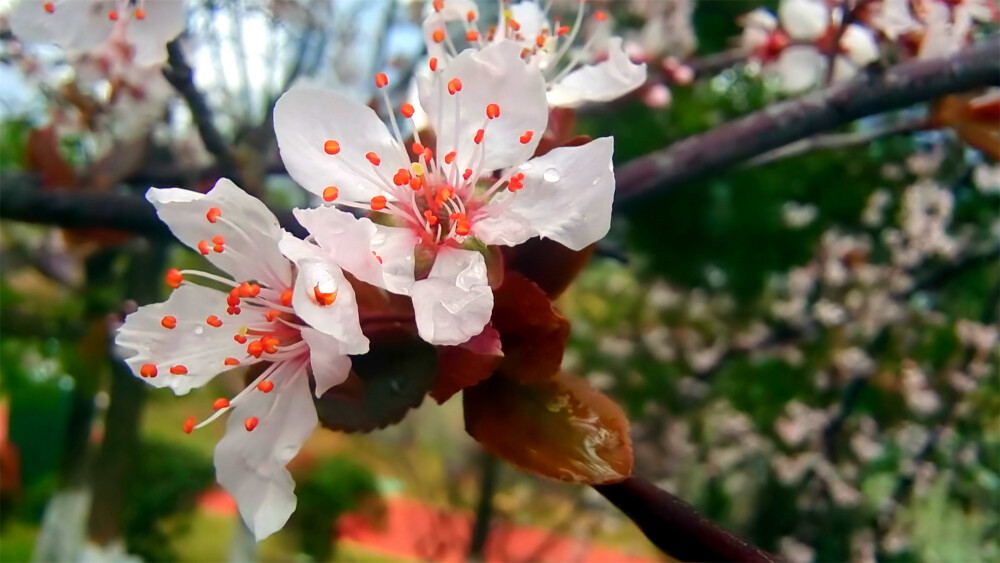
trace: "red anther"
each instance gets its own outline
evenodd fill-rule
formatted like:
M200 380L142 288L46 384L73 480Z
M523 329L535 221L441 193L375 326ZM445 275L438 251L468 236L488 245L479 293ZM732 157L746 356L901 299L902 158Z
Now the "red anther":
M470 231L470 224L466 221L459 221L456 225L456 234L460 236L467 236Z
M365 156L374 166L378 166L381 162L379 157L376 153L372 152L368 152Z
M519 141L523 144L528 144L531 140L533 136L533 132L529 130L519 137Z
M436 12L439 12L443 10L444 4L443 0L434 0L432 3L433 7Z
M439 208L443 206L446 202L454 196L454 190L448 187L444 187L439 189L435 197L435 206Z
M560 26L556 31L556 36L561 36L566 34L570 32L570 28L571 27L563 25L565 26Z
M435 43L440 43L444 41L445 37L445 33L442 29L437 29L432 32L432 38ZM431 60L436 60L435 58ZM431 69L434 70L434 68ZM437 65L432 65L435 66Z
M471 42L474 41L478 41L479 37L479 35L478 31L474 30L468 30L466 33L466 39Z
M467 181L469 180L473 173L474 172L470 169L466 169L463 173L463 178Z
M237 343L242 344L246 344L247 340L248 340L246 336L242 334L236 334L235 336L234 334L234 339Z
M292 305L293 289L286 289L281 293L280 297L280 301L282 305L288 307Z
M411 146L413 152L418 155L424 152L425 148L422 144L418 142L414 142Z
M444 159L447 164L451 164L455 159L457 155L455 151L451 151L445 155Z
M370 205L372 210L378 211L386 208L387 204L387 200L385 196L379 195L371 198L371 202Z
M211 207L206 214L206 217L209 222L214 224L222 214L221 209L217 207Z
M494 119L500 116L500 108L498 104L492 103L487 105L486 110L486 114L489 119Z
M185 420L185 422L183 426L183 430L186 434L190 434L194 428L196 423L196 419L194 417L190 417Z
M423 212L424 217L429 224L429 225L433 225L437 224L438 220L435 214L429 209L428 209Z
M543 34L539 34L536 38L536 44L538 48L544 47L546 39L546 36Z
M271 322L281 314L281 312L277 310L271 309L266 312L265 317L268 322Z
M319 287L319 285L314 285L314 295L318 304L322 306L329 306L335 303L337 296L337 291L327 292L323 292Z
M381 88L385 87L388 83L388 79L385 73L377 73L375 76L375 83L377 88Z
M235 307L240 304L240 300L239 296L235 293L237 288L233 288L235 289L227 296L227 304L231 307Z
M137 20L144 20L146 16L146 14L144 10L140 8L141 9L136 9L134 13Z
M603 11L598 11L594 13L594 18L599 21L605 21L607 18L607 14Z
M277 347L280 342L278 339L270 336L264 336L261 341L264 347L264 351L269 354L273 354L277 352Z
M339 192L338 188L334 186L329 186L324 189L322 196L323 200L327 202L331 202L337 199Z
M255 297L259 295L261 289L259 285L254 283L250 283L252 284L249 284L249 294L251 297Z
M401 105L400 111L404 117L409 118L413 116L415 109L413 105L407 102Z
M469 10L466 15L467 20L468 22L472 22L476 19L476 15L475 11L471 10Z
M377 261L381 264L383 263L383 259L374 251L372 251L373 256L377 259Z
M212 326L217 328L222 326L222 321L216 315L211 315L206 318L206 323Z
M55 6L53 2L45 2L43 5L44 11L50 14L54 13L55 9Z
M462 90L462 84L461 80L457 78L453 78L447 83L447 87L449 94L453 95Z
M119 18L118 12L115 10L113 10L108 13L109 20L113 21L117 21Z
M254 430L257 426L259 421L257 417L249 417L245 420L244 425L248 432Z
M249 343L247 349L247 353L252 356L256 358L260 358L264 351L264 344L260 341L253 341Z
M231 357L227 357L224 361L224 365L229 366L236 366L240 363L238 359L236 358Z
M241 308L237 306L231 306L227 308L227 313L230 315L239 315L241 311Z
M230 406L230 403L228 399L220 397L214 401L213 405L213 409L217 411L226 408Z
M393 177L393 181L395 185L399 186L406 185L409 181L411 177L410 172L404 168L400 168ZM383 196L383 202L385 199ZM373 202L374 204L374 197Z
M220 235L216 235L212 240L213 242L213 250L217 253L223 252L224 248L225 241L224 237Z
M340 151L340 146L339 142L332 140L327 140L324 144L324 150L327 154L332 155L337 155Z
M474 138L474 142L477 144L481 144L483 140L485 131L483 130L485 129L479 129L476 133Z
M433 153L432 149L428 148L426 148L423 152L424 159L429 162L431 161L433 157Z
M244 281L238 287L231 291L231 296L233 292L237 292L240 297L256 297L260 292L260 286L256 284Z
M514 173L513 178L520 182L521 180L522 182L525 177L525 176L523 172L519 172L515 174Z
M161 324L164 328L169 329L174 329L177 323L177 319L173 316L168 315L161 318Z
M272 381L265 380L257 383L257 389L264 393L268 393L274 389L274 385Z
M176 375L184 375L188 373L186 366L182 365L175 365L170 368L170 373Z
M436 71L438 67L438 59L435 57L431 57L429 60L429 67L432 72Z
M519 31L521 26L519 22L513 19L509 19L507 20L512 30L517 31Z
M198 242L197 247L200 253L204 255L208 255L210 251L209 246L209 242L203 239Z
M410 188L415 191L419 190L422 186L422 181L420 177L414 177L410 179L409 184Z
M142 365L140 369L140 375L145 378L151 378L156 377L158 371L156 365L147 363Z

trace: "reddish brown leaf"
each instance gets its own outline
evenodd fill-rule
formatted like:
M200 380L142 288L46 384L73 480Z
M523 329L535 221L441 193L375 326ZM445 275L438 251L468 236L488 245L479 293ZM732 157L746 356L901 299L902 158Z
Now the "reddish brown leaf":
M569 322L555 308L547 296L537 285L520 274L508 272L502 286L496 291L492 323L500 335L504 357L498 371L511 378L525 382L546 380L559 371L570 329Z
M474 387L466 389L463 394L466 431L490 451L526 472L558 480L593 485L618 482L630 476L633 460L628 422L622 410L609 398L591 387L584 379L566 374L559 374L548 381L526 384L503 377L493 377Z
M500 340L498 332L488 324L483 332L464 344L457 346L437 346L437 360L438 372L430 395L441 405L458 392L484 380L494 373L503 358L503 354L500 348Z
M506 270L519 272L542 288L550 298L555 299L567 288L589 261L594 251L594 244L579 251L575 251L549 239L533 238L515 247L503 247Z

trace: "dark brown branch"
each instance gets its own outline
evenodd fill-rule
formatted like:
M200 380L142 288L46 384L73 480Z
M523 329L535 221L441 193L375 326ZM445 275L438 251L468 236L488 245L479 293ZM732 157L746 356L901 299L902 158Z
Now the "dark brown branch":
M223 170L223 174L242 186L238 166L227 141L215 125L212 111L204 97L193 83L193 70L185 59L179 38L167 44L169 66L164 67L163 73L165 77L185 100L191 112L201 138L207 151L215 156Z
M593 487L602 495L629 517L656 546L669 556L680 561L707 561L771 562L776 560L773 556L740 539L719 527L683 501L643 480L635 477L631 477L620 483Z
M1000 84L1000 38L995 36L986 41L963 50L948 59L906 62L884 71L866 69L853 79L793 100L773 105L704 133L687 138L664 149L638 158L618 168L616 205L621 206L635 203L645 197L666 192L724 169L744 160L801 139L821 133L863 117L901 108L935 99L944 95Z
M171 238L170 230L158 218L153 207L140 195L123 192L42 191L38 182L29 177L3 176L0 180L0 218L71 228L98 227L115 229L155 239ZM308 235L288 210L274 211L283 228L300 237Z

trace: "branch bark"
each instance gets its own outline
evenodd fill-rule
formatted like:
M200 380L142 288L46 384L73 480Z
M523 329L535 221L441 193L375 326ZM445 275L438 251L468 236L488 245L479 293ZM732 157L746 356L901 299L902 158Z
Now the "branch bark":
M785 102L773 105L701 134L695 135L663 149L633 160L618 168L616 203L618 207L633 205L650 196L667 192L745 160L801 139L821 133L863 117L901 108L935 99L944 95L1000 84L1000 37L994 36L985 41L967 48L947 59L906 62L884 71L865 69L852 80Z
M617 484L597 486L593 488L625 513L656 546L669 556L680 561L737 561L747 563L776 561L773 556L746 542L719 527L683 501L643 480L635 477L631 477Z

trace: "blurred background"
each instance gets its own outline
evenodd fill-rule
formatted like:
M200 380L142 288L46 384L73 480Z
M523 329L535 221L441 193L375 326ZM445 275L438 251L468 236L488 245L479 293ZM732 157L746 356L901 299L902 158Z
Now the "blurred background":
M691 503L720 524L791 561L997 561L1000 557L1000 380L997 369L998 241L1000 234L1000 168L952 127L905 127L961 97L861 120L840 132L839 142L771 154L620 210L592 262L558 304L573 324L564 365L616 399L631 417L637 474ZM0 231L0 561L65 560L89 540L116 546L94 556L109 560L186 561L391 561L484 559L494 561L659 561L665 559L624 516L591 490L528 477L486 455L464 432L460 402L425 403L396 426L360 436L318 431L292 463L300 506L285 530L256 546L239 521L233 501L215 485L211 454L223 425L185 435L182 424L239 383L218 378L207 389L182 397L148 389L114 358L108 335L130 304L163 300L165 264L197 264L200 258L166 237L143 238L107 229L60 229L3 220ZM57 47L23 44L0 28L0 169L4 183L29 182L39 190L141 193L150 186L208 189L220 174L238 173L240 184L278 210L309 203L309 197L282 172L269 117L274 100L294 82L307 81L370 100L374 72L387 72L395 104L407 100L414 68L425 57L420 23L429 8L420 2L297 0L189 0L186 33L177 45L209 107L215 125L233 148L233 162L221 162L206 150L190 108L159 69L132 69L110 77L99 61L68 60ZM626 99L577 112L576 129L591 136L615 135L618 164L786 98L773 81L739 57L740 15L777 2L634 0L601 3L635 55L650 61L650 84ZM552 10L574 13L573 2L553 2ZM496 3L480 2L482 13L496 13Z

